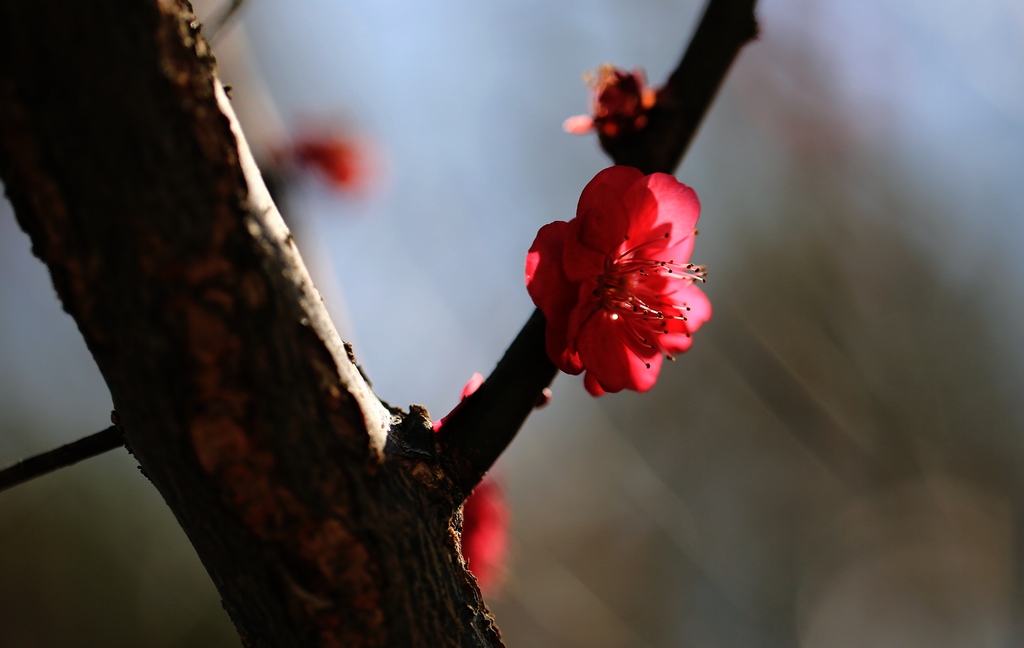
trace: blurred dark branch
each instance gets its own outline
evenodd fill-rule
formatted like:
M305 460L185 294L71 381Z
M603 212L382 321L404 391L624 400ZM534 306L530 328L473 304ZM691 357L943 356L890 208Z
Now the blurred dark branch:
M350 359L263 184L216 74L215 61L185 0L65 2L0 2L0 176L20 226L30 235L33 253L47 265L58 296L78 327L109 388L127 444L185 532L212 579L244 645L254 648L321 646L501 646L499 635L451 537L451 500L433 468L383 452L393 418L369 389Z
M657 104L651 111L648 125L634 136L611 146L602 140L603 146L616 163L634 166L647 173L674 171L688 147L739 49L758 34L753 12L757 0L710 0L695 34L681 62L659 94ZM448 420L439 434L442 455L453 480L467 496L512 440L557 372L545 353L545 320L542 312L536 310L485 383Z
M121 433L114 425L101 431L62 446L22 460L0 470L0 492L7 489L62 468L70 466L83 460L123 446L125 442Z
M755 0L709 0L697 29L679 65L658 93L656 105L648 112L647 127L612 138L601 135L601 146L617 164L633 166L648 174L656 172L672 173L680 163L728 71L743 45L757 37L758 27L754 14Z

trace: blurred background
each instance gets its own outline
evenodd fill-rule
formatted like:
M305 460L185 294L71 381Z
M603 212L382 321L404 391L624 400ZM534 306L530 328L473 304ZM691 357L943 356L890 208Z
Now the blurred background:
M509 647L987 647L1024 645L1024 335L1024 5L1017 0L762 0L758 9L763 36L743 51L676 177L696 188L704 207L694 261L708 265L713 318L649 393L588 397L578 377L559 376L551 406L534 414L495 470L512 509L510 551L502 584L486 596ZM523 286L524 256L541 224L571 218L582 186L609 163L593 137L564 135L561 121L588 108L582 73L605 62L643 67L656 85L675 67L703 8L696 0L604 0L549 2L250 0L213 44L244 128L269 173L329 309L383 399L395 405L424 404L437 418L453 407L472 372L488 372L534 308ZM0 494L0 645L13 648L71 646L235 647L239 642L191 546L130 456L120 450ZM71 319L60 309L45 271L3 202L0 206L0 465L108 426L110 397ZM219 8L209 1L196 7L207 21ZM420 313L413 327L397 311Z

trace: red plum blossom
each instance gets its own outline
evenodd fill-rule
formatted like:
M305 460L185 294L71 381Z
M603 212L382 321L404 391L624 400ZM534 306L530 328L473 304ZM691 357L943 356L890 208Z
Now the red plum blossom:
M541 228L528 254L525 273L528 292L547 320L546 351L556 366L570 375L585 372L584 385L593 396L629 389L642 392L652 388L659 374L663 357L671 358L691 347L692 333L711 317L711 304L696 284L704 281L705 268L690 263L700 206L694 190L665 173L646 175L633 167L617 166L602 170L582 191L575 218L568 222L556 221Z

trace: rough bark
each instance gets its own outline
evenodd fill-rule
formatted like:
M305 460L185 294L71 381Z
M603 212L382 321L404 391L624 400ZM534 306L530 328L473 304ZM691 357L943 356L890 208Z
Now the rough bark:
M370 391L349 358L256 171L215 75L215 66L188 6L177 0L71 3L48 0L0 0L0 178L37 256L49 267L58 295L80 329L108 385L127 444L190 538L247 646L497 646L502 642L457 551L460 495L439 466L426 417L387 411Z
M0 0L0 177L36 255L47 264L64 307L75 319L111 390L124 440L185 530L222 595L225 605L247 646L499 646L500 637L458 552L459 505L516 433L556 371L543 350L544 318L536 312L487 382L435 436L423 411L387 411L370 391L334 330L252 160L216 76L214 63L188 7L181 1L62 3L51 0ZM616 160L650 171L675 168L738 49L756 32L751 0L711 0L687 54L662 93L640 140L603 145Z

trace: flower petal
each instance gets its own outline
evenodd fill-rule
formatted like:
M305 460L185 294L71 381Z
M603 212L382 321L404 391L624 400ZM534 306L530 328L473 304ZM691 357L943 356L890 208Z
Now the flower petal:
M570 221L566 237L566 243L563 252L563 270L568 280L574 282L580 282L597 276L602 272L607 253L595 250L580 243L579 239L580 219L576 218Z
M478 372L474 372L469 380L465 385L461 393L461 399L467 398L477 391L484 381L484 377Z
M584 188L577 207L577 217L570 221L571 230L567 237L563 262L566 275L570 280L578 282L602 272L604 262L610 253L618 249L625 239L631 217L622 200L629 187L643 181L644 176L638 169L624 166L614 166L600 172Z
M650 357L642 357L634 351L626 336L632 335L625 321L604 310L599 310L581 326L576 345L580 359L588 374L592 374L604 391L614 393L626 388L641 392L650 389L656 381L662 362L662 356L652 349Z
M507 553L509 517L508 508L500 485L492 478L488 476L473 491L463 505L463 518L461 542L461 550L469 569L477 579L479 586L485 591L490 590L500 583Z
M568 349L566 331L569 315L576 302L578 288L567 279L562 269L562 256L568 224L560 220L542 227L528 253L526 261L525 276L528 291L535 304L546 317L546 342L548 355L559 368L566 373L577 374L582 370L578 357Z
M693 283L682 286L674 292L674 300L684 304L690 308L687 314L687 323L691 332L696 331L704 323L711 319L712 307L709 299L702 289Z
M623 199L626 210L631 216L628 234L632 245L655 240L668 234L664 245L654 245L642 254L646 257L661 260L671 260L682 264L689 260L694 244L694 234L700 211L700 203L693 189L677 180L673 176L662 173L654 173L630 187Z
M630 187L644 180L642 172L632 167L624 166L613 166L598 173L585 187L578 203L576 216L580 221L579 242L592 249L606 254L617 248L624 239L630 223L630 213L626 210L623 200Z
M575 351L575 346L573 342L577 337L582 326L599 308L599 304L593 294L597 286L597 277L591 276L579 284L577 298L567 320L566 334L570 342L569 346Z
M540 229L527 255L525 270L525 280L528 291L535 304L542 310L549 319L575 297L575 287L568 280L562 270L562 257L566 233L569 223L562 221L555 221L544 226Z
M580 197L579 206L585 210L593 205L591 192L599 188L605 188L617 192L619 197L623 196L631 186L645 178L644 174L637 168L623 165L616 165L602 170L586 185ZM581 210L577 209L577 216L581 215Z
M562 126L563 130L568 133L578 135L585 134L593 129L594 123L592 118L587 115L576 115L565 120Z
M584 376L584 385L586 389L592 396L597 397L601 396L607 393L601 386L592 373L588 372Z
M440 419L433 421L432 428L435 433L440 431L448 419L458 410L462 407L462 402L467 398L477 391L484 381L484 377L478 371L474 373L464 387L462 391L459 403L446 415Z
M692 343L692 333L699 329L703 323L709 320L711 316L711 304L704 292L697 286L690 284L682 287L674 293L673 299L688 306L690 310L685 312L687 320L682 327L670 327L669 332L660 336L659 341L667 353L674 355L688 350Z

